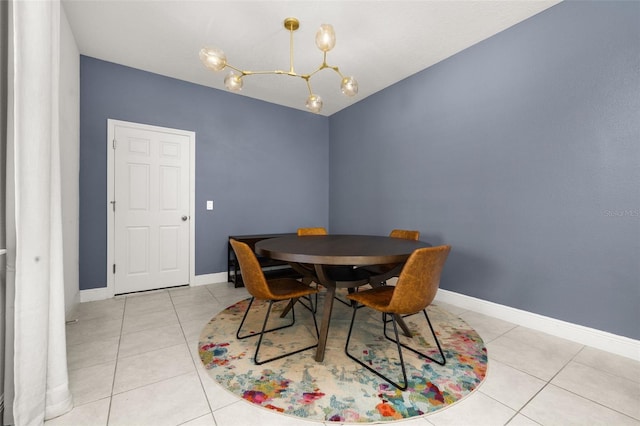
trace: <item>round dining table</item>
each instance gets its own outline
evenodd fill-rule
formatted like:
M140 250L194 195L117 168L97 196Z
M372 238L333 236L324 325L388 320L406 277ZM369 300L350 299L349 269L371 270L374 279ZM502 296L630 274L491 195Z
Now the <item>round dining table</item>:
M259 255L287 262L296 270L326 288L327 292L324 302L317 349L315 359L319 362L323 362L336 288L353 288L370 283L375 286L384 281L383 277L373 277L357 266L396 264L393 272L398 273L404 263L415 249L432 246L425 242L385 236L359 235L337 235L289 236L266 239L255 244L255 251ZM409 332L404 324L400 324L408 336Z

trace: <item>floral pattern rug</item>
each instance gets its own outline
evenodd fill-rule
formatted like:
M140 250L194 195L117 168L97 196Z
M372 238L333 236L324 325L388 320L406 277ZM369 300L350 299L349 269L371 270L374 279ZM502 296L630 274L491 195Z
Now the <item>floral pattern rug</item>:
M427 311L446 357L446 366L441 366L403 349L409 384L407 391L400 391L348 358L344 350L352 309L336 300L334 305L324 361L319 363L314 360L315 348L258 366L252 362L258 337L236 340L236 332L248 304L248 299L230 306L210 320L201 333L199 341L199 356L212 378L237 396L262 407L288 415L316 421L347 423L381 423L425 415L453 404L472 393L485 378L487 367L487 351L479 334L461 319L434 304ZM360 308L357 314L349 350L353 354L359 354L362 360L387 375L402 381L396 345L383 337L382 315L367 308ZM310 311L298 303L295 310L296 322L292 327L265 334L260 352L261 359L314 344L316 336ZM415 337L400 340L437 359L439 355L423 313L404 318ZM243 329L243 333L260 330L268 303L255 300ZM278 317L285 305L282 301L274 306L268 328L290 321L291 312L284 320ZM321 319L322 297L321 292L317 320ZM387 330L393 335L390 323Z

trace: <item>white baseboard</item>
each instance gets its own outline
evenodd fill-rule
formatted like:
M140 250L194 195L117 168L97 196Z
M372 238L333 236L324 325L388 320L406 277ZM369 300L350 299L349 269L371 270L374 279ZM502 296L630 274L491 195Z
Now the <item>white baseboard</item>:
M525 311L445 290L440 288L436 296L436 300L487 315L522 326L533 329L605 351L640 361L640 341L606 332Z
M227 283L227 272L219 272L221 273L204 274L195 276L190 286L198 286L219 283ZM80 303L103 300L110 298L107 287L98 288L85 290L80 290L79 295L80 299Z
M78 306L82 302L81 298L81 294L80 291L79 291L75 293L73 300L69 303L64 303L66 304L65 309L65 317L66 321L70 321L74 319L75 319Z
M198 286L211 284L218 283L226 283L228 280L228 275L226 271L225 272L213 273L210 274L196 275L192 281L191 286Z
M439 289L436 296L436 300L487 315L522 326L530 328L595 348L636 360L640 362L640 341L591 328L552 318L464 295L443 289ZM227 272L196 275L190 286L199 286L227 282ZM107 287L80 291L80 302L86 302L109 299Z
M95 301L104 300L110 298L109 293L108 295L107 287L98 288L85 290L80 290L80 303Z

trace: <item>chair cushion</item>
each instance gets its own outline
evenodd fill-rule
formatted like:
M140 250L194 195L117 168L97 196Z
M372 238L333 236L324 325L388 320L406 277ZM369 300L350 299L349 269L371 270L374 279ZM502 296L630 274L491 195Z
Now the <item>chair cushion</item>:
M395 287L391 286L380 286L372 289L361 291L347 295L347 298L379 311L383 312L387 312L387 308L393 295Z
M268 285L273 295L273 300L283 300L301 297L311 294L318 293L318 290L291 278L280 278L276 279L268 280Z

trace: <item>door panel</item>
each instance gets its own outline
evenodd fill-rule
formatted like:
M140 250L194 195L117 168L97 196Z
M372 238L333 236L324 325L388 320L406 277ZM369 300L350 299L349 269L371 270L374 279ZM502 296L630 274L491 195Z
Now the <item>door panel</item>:
M190 138L186 135L116 124L114 131L115 137L114 160L114 188L115 200L114 223L114 261L115 265L114 288L116 294L189 284L189 179L190 173L189 166Z
M179 241L179 227L173 226L164 226L160 228L160 245L165 248L160 252L161 258L160 267L161 271L173 271L178 270L180 263L180 254L178 250L180 246Z
M131 226L126 229L127 233L126 240L127 257L128 261L126 264L127 269L126 276L149 274L149 227L137 227Z

